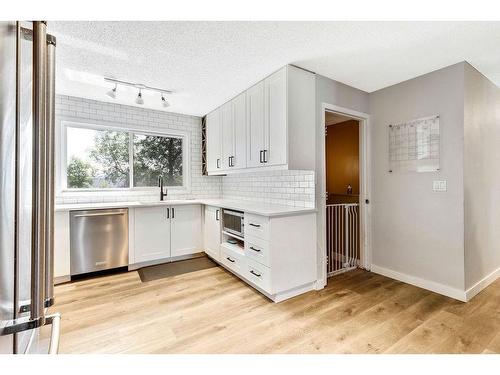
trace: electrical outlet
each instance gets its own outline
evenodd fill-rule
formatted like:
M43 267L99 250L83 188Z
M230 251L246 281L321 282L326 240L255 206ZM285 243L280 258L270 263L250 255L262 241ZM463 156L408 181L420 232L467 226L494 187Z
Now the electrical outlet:
M433 183L433 191L440 192L446 192L447 190L447 181L445 180L434 180Z

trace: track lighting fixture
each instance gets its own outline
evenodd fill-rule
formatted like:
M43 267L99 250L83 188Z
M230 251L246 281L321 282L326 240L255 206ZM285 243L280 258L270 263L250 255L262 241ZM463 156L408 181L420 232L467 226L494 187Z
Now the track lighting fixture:
M165 107L165 108L170 106L170 104L165 98L163 94L162 92L161 97L163 107Z
M116 98L116 95L117 85L115 82L115 85L113 89L108 91L107 94L110 97L114 99Z
M138 104L143 105L144 103L144 101L142 97L141 89L139 89L139 92L137 97L135 101Z
M119 80L112 78L106 78L105 76L104 81L114 83L114 88L106 93L111 98L115 99L116 97L117 86L120 85L133 87L139 90L138 94L135 100L135 104L144 105L144 100L142 94L142 90L146 90L159 92L161 95L161 103L164 108L170 107L170 102L166 99L164 95L173 93L172 91L159 88L155 87L148 86L140 83L135 83L124 81Z

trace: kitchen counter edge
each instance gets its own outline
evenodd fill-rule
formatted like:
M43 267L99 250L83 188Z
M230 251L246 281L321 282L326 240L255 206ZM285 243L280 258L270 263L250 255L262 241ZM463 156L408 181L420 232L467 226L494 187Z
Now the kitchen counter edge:
M159 202L117 202L95 203L58 204L54 207L56 212L66 211L87 210L107 209L118 208L127 208L150 207L176 205L183 205L198 204L242 211L247 213L271 217L280 216L287 216L304 214L317 212L316 208L299 207L273 204L261 204L253 202L218 199L188 199L184 200L175 200Z

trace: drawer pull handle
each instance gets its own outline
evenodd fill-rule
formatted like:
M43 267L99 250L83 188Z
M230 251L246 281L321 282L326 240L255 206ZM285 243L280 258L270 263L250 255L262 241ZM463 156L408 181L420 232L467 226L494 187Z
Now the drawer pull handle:
M226 257L226 259L233 263L236 261L230 258L231 257Z
M260 228L260 225L252 223L251 223L248 225L255 227Z
M250 270L250 274L251 273L256 276L259 277L261 277L261 274L256 273L254 270Z
M261 252L261 250L253 247L254 246L250 246L250 249L257 252Z

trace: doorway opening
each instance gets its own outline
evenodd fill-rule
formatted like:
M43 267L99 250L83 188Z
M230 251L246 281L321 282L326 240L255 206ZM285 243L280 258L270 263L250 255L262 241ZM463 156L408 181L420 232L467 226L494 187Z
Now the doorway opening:
M333 112L326 110L325 115L325 149L326 221L326 245L327 277L352 270L362 265L361 226L360 203L361 189L360 146L361 134L360 130L361 126L360 120L340 113Z

